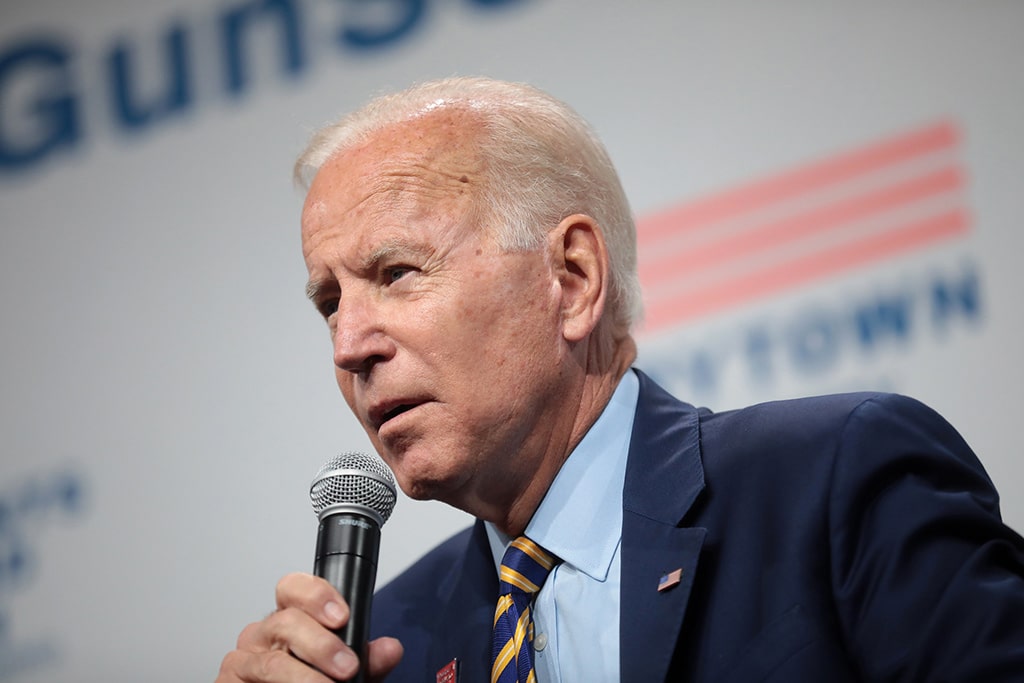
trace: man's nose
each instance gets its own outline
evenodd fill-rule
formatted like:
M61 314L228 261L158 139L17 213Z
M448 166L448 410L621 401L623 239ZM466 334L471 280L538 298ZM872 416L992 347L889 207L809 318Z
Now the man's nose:
M352 299L345 301L344 298L335 314L334 345L334 362L337 367L348 372L359 373L367 371L376 363L390 358L394 351L394 345L384 330L382 317L370 301Z

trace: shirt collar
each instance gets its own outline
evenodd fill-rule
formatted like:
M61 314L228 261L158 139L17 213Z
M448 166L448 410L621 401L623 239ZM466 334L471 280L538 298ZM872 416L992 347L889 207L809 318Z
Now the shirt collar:
M622 515L622 492L631 433L639 392L639 382L634 372L629 371L623 377L602 413L563 465L528 525L525 534L538 544L595 580L604 582L621 537ZM512 540L489 522L485 522L495 566L499 567L507 544Z

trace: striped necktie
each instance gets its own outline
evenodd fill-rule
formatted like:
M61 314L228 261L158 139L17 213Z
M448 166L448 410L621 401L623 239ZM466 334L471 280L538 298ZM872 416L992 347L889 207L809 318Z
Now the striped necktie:
M530 606L534 596L539 591L552 567L558 562L558 558L550 554L525 536L520 536L510 544L503 557L499 576L500 594L494 618L493 635L491 683L536 683L532 659L533 623Z

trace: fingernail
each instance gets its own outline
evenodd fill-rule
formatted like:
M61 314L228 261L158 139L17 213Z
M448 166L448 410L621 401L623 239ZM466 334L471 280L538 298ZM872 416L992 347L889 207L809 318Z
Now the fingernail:
M343 677L348 677L356 673L358 665L358 659L351 653L342 651L336 654L333 659L333 663L337 674Z
M324 608L325 615L333 622L338 623L345 617L345 612L342 607L342 606L337 603L332 601L327 603Z

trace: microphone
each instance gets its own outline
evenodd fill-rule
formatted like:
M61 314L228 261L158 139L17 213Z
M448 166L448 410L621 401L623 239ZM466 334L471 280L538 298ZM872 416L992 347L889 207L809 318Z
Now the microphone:
M334 632L360 656L360 669L353 681L362 683L380 541L380 529L393 512L397 495L392 472L379 457L351 452L332 457L320 468L310 487L311 504L319 522L313 573L332 584L350 606L350 617L347 624Z

